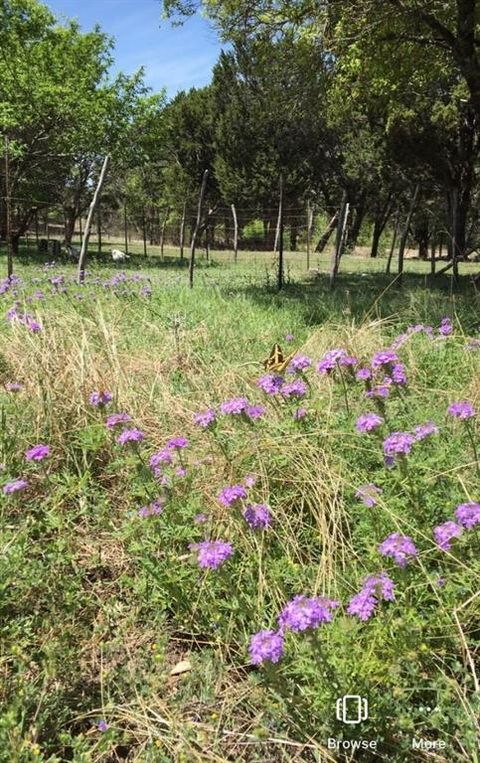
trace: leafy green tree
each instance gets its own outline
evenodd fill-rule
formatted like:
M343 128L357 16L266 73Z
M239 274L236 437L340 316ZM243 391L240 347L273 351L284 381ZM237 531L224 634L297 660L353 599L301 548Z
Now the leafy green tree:
M141 74L128 78L121 75L112 83L107 73L113 61L111 40L97 28L83 35L74 21L60 26L48 8L35 0L0 0L0 47L3 52L0 62L0 132L10 137L11 194L14 204L13 246L17 249L19 239L37 210L55 203L64 209L66 220L66 239L70 238L76 216L86 202L86 192L94 180L100 156L118 149L133 104L142 91ZM4 230L5 212L2 216Z

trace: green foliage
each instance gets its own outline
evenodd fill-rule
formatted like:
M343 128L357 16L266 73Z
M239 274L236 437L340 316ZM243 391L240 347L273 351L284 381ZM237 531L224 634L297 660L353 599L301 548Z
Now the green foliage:
M2 325L5 381L23 380L26 390L11 394L2 386L1 484L23 474L32 485L28 492L1 496L0 623L4 669L0 739L9 759L22 761L105 760L120 754L133 760L255 760L282 760L282 740L309 761L323 754L327 738L374 738L392 763L423 760L411 747L411 734L448 740L448 763L474 761L477 705L471 668L454 612L472 656L478 649L478 581L480 577L478 528L465 533L448 556L434 546L431 527L450 517L457 502L477 499L479 486L472 449L464 428L445 418L448 403L462 398L478 401L478 353L465 348L478 323L478 305L467 288L451 299L447 290L425 291L422 276L411 275L402 294L383 280L343 274L338 292L331 293L326 282L292 283L281 298L263 286L263 271L242 265L201 272L194 294L178 280L181 271L155 273L151 299L111 292L91 283L81 301L60 292L28 307L42 318L43 332L30 336L22 325ZM413 334L399 351L408 371L409 386L386 401L388 430L405 430L432 418L441 428L441 435L415 445L406 470L384 468L381 437L356 435L354 420L370 406L358 381L346 381L347 409L341 379L309 372L308 416L298 423L292 415L298 403L264 399L255 382L271 343L293 332L293 348L317 358L333 346L344 346L364 363L414 321L437 323L447 313L454 317L454 335L444 338ZM278 613L293 594L317 592L341 599L342 609L314 635L288 633L285 658L277 666L245 670L251 633L275 625ZM223 509L216 498L222 486L242 481L248 473L257 476L250 500L269 502L276 521L263 535L248 529L238 508ZM371 620L363 624L345 614L346 604L365 576L384 566L396 583L396 602L383 603ZM148 468L148 458L172 436L187 433L191 446L176 456L164 512L141 520L137 510L157 497L160 487ZM128 411L147 439L137 447L122 448L104 424L106 413L88 405L90 391L107 385L115 394L115 409ZM211 432L193 427L192 413L242 394L267 406L267 415L256 423L225 416ZM234 543L234 556L218 571L200 572L188 547L204 537L222 537ZM335 699L348 691L370 697L370 719L357 734L335 721ZM397 528L413 537L421 555L404 570L378 556L378 543ZM384 490L377 505L369 510L354 497L359 484L372 481ZM24 451L35 442L49 442L53 452L45 462L25 464ZM30 275L46 281L52 274L25 267L21 301L35 291ZM191 669L177 677L169 675L173 666L187 658ZM240 751L235 741L248 728L249 747ZM193 521L201 511L210 517L205 525ZM188 468L185 478L174 473L181 462ZM109 724L105 732L96 729L100 718ZM103 284L109 271L93 272Z

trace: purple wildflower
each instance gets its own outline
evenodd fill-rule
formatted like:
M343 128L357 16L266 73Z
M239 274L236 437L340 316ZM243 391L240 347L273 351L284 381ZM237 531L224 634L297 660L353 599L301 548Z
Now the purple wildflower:
M434 528L433 533L436 542L439 548L444 551L449 551L451 547L451 542L453 538L458 537L462 534L462 527L453 521L450 520Z
M294 336L292 333L288 333L285 337L285 341L289 343L290 343L294 340Z
M444 317L441 322L439 329L439 333L443 336L447 336L452 334L453 332L453 326L450 318L448 317Z
M329 622L333 619L332 610L339 606L340 602L321 597L308 597L304 595L297 595L284 607L278 618L279 624L282 630L287 629L297 632L312 628L316 628L321 623Z
M312 366L312 362L311 358L305 355L296 355L291 361L289 365L289 370L293 372L302 372Z
M376 497L382 493L382 489L373 484L374 483L369 483L359 487L355 493L355 497L359 499L369 508L371 508L377 504Z
M325 353L317 365L317 371L321 374L328 374L336 368L337 364L341 359L347 355L346 351L340 348L336 348Z
M5 389L9 392L18 392L22 390L24 386L20 383L16 382L7 382L5 385Z
M307 410L305 408L301 407L296 409L293 415L294 420L299 421L303 419L307 414Z
M228 486L223 489L219 495L218 500L225 506L231 506L239 500L247 498L247 491L243 485L237 484L238 485Z
M372 378L372 371L368 368L362 368L356 371L356 379L362 381L366 381Z
M124 429L116 439L117 443L121 445L124 445L130 442L140 442L144 440L145 436L140 430L136 429Z
M215 422L216 418L216 413L214 409L208 409L204 411L198 412L194 415L194 423L199 426L205 429Z
M265 504L253 504L247 506L243 514L245 520L250 527L255 530L263 530L270 526L272 519L269 507Z
M364 582L361 591L350 600L347 610L348 614L356 616L362 621L367 621L373 614L376 607L381 600L388 601L392 601L395 599L393 581L383 572L376 576L369 576Z
M49 455L50 451L50 445L37 444L31 448L26 451L25 456L26 460L31 461L41 461Z
M189 443L187 438L182 436L178 436L180 437L173 438L168 441L166 447L171 450L180 450L188 447Z
M18 479L13 481L6 483L3 488L3 493L7 495L13 494L13 493L24 490L28 487L28 482L23 479Z
M102 407L106 405L112 401L113 397L112 393L108 391L93 391L90 395L89 399L91 404L96 407Z
M437 426L431 421L424 424L415 427L415 437L418 442L434 434L438 434L439 430Z
M448 413L454 417L458 418L462 420L466 420L475 417L476 413L472 405L469 401L460 401L454 403L450 405L448 409Z
M257 386L261 389L267 394L271 396L278 394L284 384L284 380L281 376L272 374L268 374L259 378L257 382Z
M108 730L109 726L104 719L102 719L97 723L97 727L98 731L102 732L106 732Z
M380 554L384 556L390 557L401 567L405 567L412 557L416 557L418 553L414 543L410 537L401 534L397 532L390 535L380 544L378 549Z
M397 363L392 366L391 373L391 378L394 384L401 386L407 385L408 381L405 366L401 363Z
M245 477L244 482L245 486L249 488L253 487L256 484L257 478L254 474L249 474Z
M357 419L356 426L357 431L361 433L367 433L373 431L384 423L384 419L380 416L374 413L368 413L362 415Z
M251 420L256 420L263 417L266 411L265 407L260 405L248 405L245 409L244 414Z
M277 663L283 655L284 651L284 639L282 633L271 630L262 630L252 636L250 640L249 651L251 662L256 665L261 664L266 661Z
M244 397L239 397L241 398L236 398L226 401L221 404L220 409L221 413L227 415L237 415L243 413L245 409L248 405L248 400Z
M129 414L122 412L118 412L120 413L115 413L107 417L106 422L106 428L112 429L121 424L125 424L131 421L131 418Z
M350 356L347 355L343 356L339 359L339 365L340 365L344 367L349 367L353 369L353 365L354 366L358 364L358 358L354 356Z
M166 498L162 497L151 502L150 504L139 509L138 514L141 518L146 518L153 515L157 515L161 514L165 506L166 502Z
M282 397L291 398L298 398L302 397L306 395L308 390L307 386L302 379L297 379L293 381L285 384L284 384L281 390Z
M390 377L385 377L382 384L377 385L370 389L366 389L365 396L368 398L375 398L384 399L388 397L390 393L390 389L392 385L392 381Z
M231 543L219 540L215 541L210 541L206 540L195 544L190 544L189 549L197 551L197 558L198 564L201 568L216 569L221 566L224 562L228 560L233 553L233 547Z
M465 529L469 530L478 524L480 524L480 504L472 502L462 504L458 505L455 512L455 516L458 521Z
M385 439L383 444L384 454L392 457L408 455L410 452L412 447L416 440L415 436L407 432L393 432Z
M154 470L159 468L161 464L165 464L170 465L172 462L172 456L170 451L164 449L157 452L151 456L149 461L150 467Z
M372 362L372 368L377 369L385 367L389 368L390 367L398 362L398 355L394 351L390 350L385 350L377 352L373 357Z
M197 524L202 524L208 521L208 516L204 513L198 513L194 518L194 522Z

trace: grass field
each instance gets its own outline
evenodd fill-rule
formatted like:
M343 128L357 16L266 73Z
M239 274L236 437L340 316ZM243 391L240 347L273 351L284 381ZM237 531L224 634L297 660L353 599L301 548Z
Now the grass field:
M46 265L23 252L17 269L20 281L0 287L3 314L0 324L0 507L1 511L0 600L0 760L22 763L86 762L359 761L479 763L480 511L476 418L464 408L465 419L448 413L450 404L463 401L480 407L480 298L469 277L479 266L461 264L462 282L454 291L448 277L428 282L429 263L409 262L402 290L383 272L386 260L345 257L336 291L328 289L328 255L311 258L312 273L306 272L304 255L288 254L284 292L275 292L275 264L271 255L242 253L236 267L225 253L212 252L210 264L199 259L195 288L188 290L186 269L167 251L165 261L131 257L125 268L92 260L85 286L77 287L72 265ZM293 375L257 385L273 342L306 359ZM336 699L348 693L369 697L369 720L347 728L335 716ZM439 431L404 439L386 466L383 442L391 432L411 433L431 420ZM377 740L377 750L333 751L327 740ZM271 636L264 636L264 657L250 645L253 634L274 631L278 661L266 658ZM201 567L203 540L222 541L215 564ZM412 737L445 741L447 747L434 753L412 748ZM370 433L357 431L359 416L375 412L381 421ZM378 546L395 532L415 545L394 545L393 553ZM127 413L131 421L109 428L105 420L114 413ZM399 360L386 362L372 357L393 345ZM450 540L432 531L455 519ZM374 368L370 380L357 380L352 369ZM195 423L195 413L214 410L215 420ZM89 398L96 391L113 395L104 406ZM38 444L50 446L47 455L24 455ZM351 601L363 591L363 620ZM130 440L116 442L123 428L137 433ZM393 383L382 384L384 375L397 374Z

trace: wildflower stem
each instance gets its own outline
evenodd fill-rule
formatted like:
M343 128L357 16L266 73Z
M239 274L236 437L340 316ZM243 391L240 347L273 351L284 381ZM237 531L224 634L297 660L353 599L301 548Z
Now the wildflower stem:
M348 395L346 383L345 378L340 365L337 360L337 367L339 371L342 384L343 393L344 395L345 405L347 414L350 415L350 410L348 400Z

